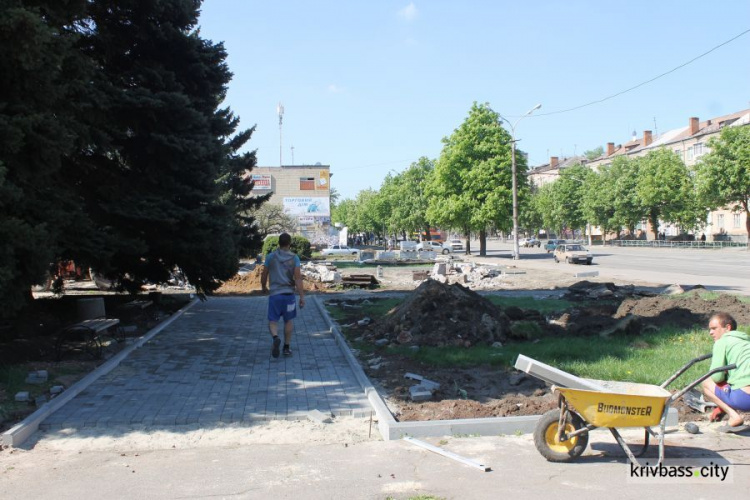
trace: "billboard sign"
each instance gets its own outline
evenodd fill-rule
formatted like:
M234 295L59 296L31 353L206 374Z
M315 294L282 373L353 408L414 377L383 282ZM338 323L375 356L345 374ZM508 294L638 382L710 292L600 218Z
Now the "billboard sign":
M283 208L285 213L292 216L326 216L330 217L330 206L328 197L283 197Z
M272 189L271 175L256 174L252 174L250 179L254 182L253 191L267 191Z

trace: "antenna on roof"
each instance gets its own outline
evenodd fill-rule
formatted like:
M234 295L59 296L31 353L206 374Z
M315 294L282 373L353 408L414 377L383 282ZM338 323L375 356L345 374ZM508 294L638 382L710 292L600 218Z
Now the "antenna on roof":
M279 117L279 122L280 144L280 167L283 166L282 155L282 124L284 111L284 107L280 101L277 107L277 113Z
M656 118L655 117L653 118L654 124L654 137L658 136L658 130L656 122Z

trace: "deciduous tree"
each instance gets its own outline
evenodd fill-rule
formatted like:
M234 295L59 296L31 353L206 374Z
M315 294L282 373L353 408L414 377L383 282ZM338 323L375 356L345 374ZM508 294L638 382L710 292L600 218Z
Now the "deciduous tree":
M725 127L718 138L712 138L709 142L710 152L702 157L696 168L696 185L702 205L706 208L715 209L722 207L728 207L735 211L744 212L746 216L746 230L750 238L750 126Z

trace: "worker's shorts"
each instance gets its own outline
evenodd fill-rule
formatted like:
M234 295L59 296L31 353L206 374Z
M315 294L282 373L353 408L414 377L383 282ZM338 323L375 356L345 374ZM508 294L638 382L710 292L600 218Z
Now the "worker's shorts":
M294 294L278 294L269 296L268 313L268 320L272 322L277 322L282 316L285 322L293 320L296 316L296 298Z
M744 411L750 411L750 394L740 389L733 389L728 384L722 387L716 386L714 392L717 397L735 410Z

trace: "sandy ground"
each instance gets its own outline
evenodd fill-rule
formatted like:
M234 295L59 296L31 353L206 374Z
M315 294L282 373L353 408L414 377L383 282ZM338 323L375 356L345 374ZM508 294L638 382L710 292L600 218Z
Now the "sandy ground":
M211 428L201 428L197 425L176 427L168 430L152 430L127 428L87 429L66 429L58 431L38 431L18 449L24 451L118 451L123 452L183 449L217 448L269 444L287 445L300 444L352 444L381 440L377 427L377 417L373 416L372 430L369 418L338 417L328 424L308 420L292 421L270 421L247 426L230 426Z

